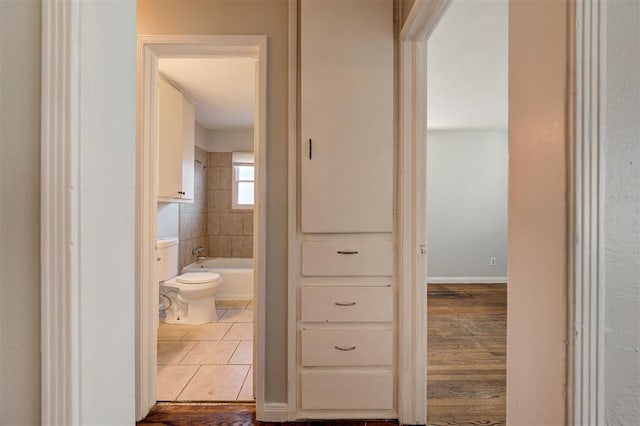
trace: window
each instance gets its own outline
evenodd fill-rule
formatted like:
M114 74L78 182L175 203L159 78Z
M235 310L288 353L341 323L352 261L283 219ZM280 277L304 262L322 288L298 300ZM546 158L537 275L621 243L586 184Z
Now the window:
M254 201L254 154L245 152L233 152L232 156L233 168L232 172L233 178L233 209L253 209Z

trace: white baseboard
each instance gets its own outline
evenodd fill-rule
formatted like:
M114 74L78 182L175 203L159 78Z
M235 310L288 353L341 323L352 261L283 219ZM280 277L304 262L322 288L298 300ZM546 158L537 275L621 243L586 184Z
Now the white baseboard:
M288 404L284 403L265 403L264 405L262 418L257 419L258 421L271 422L284 422L289 420Z
M507 282L507 276L502 276L500 277L428 277L427 282L435 284L461 283L466 284L485 284L489 283L506 284Z

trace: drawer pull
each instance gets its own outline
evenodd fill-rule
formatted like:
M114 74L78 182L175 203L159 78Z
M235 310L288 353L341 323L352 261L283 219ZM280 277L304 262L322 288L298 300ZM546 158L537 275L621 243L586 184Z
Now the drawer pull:
M346 347L334 346L335 349L341 351L352 351L356 349L356 346Z
M356 302L349 302L345 303L341 302L335 302L334 304L337 306L352 306L356 305Z
M360 253L357 251L337 251L338 254L345 255L354 255Z

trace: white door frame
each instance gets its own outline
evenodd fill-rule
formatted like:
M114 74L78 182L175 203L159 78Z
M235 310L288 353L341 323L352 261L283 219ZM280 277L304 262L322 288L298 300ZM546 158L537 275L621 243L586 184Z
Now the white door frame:
M426 114L427 88L426 46L428 39L453 0L416 0L400 33L400 91L399 155L398 174L398 225L399 325L398 385L399 419L401 424L426 424L426 317L425 313L426 295L426 257L420 248L426 244L426 222L422 218L426 218L426 195L424 190L426 178L426 138L427 118Z
M572 18L576 21L570 39L573 43L569 65L572 78L568 93L569 103L569 151L571 155L569 201L572 236L568 259L572 268L568 283L569 288L568 307L571 318L567 335L575 337L568 345L566 419L575 425L604 423L604 299L601 237L602 225L601 139L605 124L602 119L604 104L603 83L605 34L604 19L606 3L587 0L577 0ZM426 390L419 383L426 383L426 365L415 360L425 359L426 337L424 331L425 275L424 258L420 258L419 247L425 240L424 221L416 219L425 216L425 202L417 185L424 177L424 152L426 121L426 41L453 0L416 0L400 34L400 140L398 196L399 208L399 269L401 288L400 323L400 417L401 423L426 423Z
M264 410L265 332L266 232L266 170L267 40L266 36L206 35L147 35L138 37L138 51L137 92L138 96L137 155L136 261L136 281L137 289L136 312L136 419L144 418L156 402L156 382L158 307L158 288L155 267L154 254L157 231L157 164L156 107L157 99L156 90L158 71L158 59L166 57L241 57L256 59L256 88L254 134L256 189L254 212L254 369L254 384L257 414L260 419Z
M573 161L572 216L574 234L572 240L572 265L569 303L573 305L573 321L569 321L570 328L567 335L575 337L570 344L568 358L574 369L568 371L570 387L567 404L568 420L577 426L588 424L605 424L604 401L604 294L602 228L603 208L603 171L601 142L604 135L606 104L604 77L605 70L606 22L606 1L576 0L575 5L575 32L573 40L575 47L573 65L575 74L572 123L574 132Z

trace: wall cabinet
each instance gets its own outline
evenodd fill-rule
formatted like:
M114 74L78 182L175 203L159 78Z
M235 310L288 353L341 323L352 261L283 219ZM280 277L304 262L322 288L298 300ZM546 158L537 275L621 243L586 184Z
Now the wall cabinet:
M158 91L158 160L158 200L173 202L193 202L194 182L195 128L195 112L193 103L168 81L163 78L159 78Z
M298 338L299 418L398 418L394 394L396 373L395 356L396 350L393 265L394 63L393 0L302 0L300 13L301 73L301 284L299 289Z
M301 7L301 103L302 163L301 185L302 231L309 233L392 232L393 222L394 100L394 59L393 0L302 0Z

